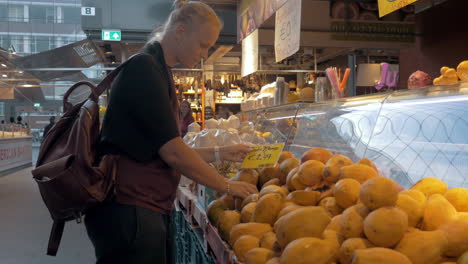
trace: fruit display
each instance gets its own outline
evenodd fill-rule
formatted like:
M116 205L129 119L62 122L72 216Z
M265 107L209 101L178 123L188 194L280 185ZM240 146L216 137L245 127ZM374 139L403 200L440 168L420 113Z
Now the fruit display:
M393 180L382 176L373 162L367 159L362 159L354 162L346 156L333 153L325 149L316 148L308 151L299 159L289 152L282 153L279 163L273 168L254 170L241 170L233 180L249 182L258 186L259 193L251 195L241 202L227 195L212 202L208 208L207 215L212 225L218 228L218 233L232 249L239 263L273 263L288 264L292 263L337 264L399 263L418 264L468 263L468 190L464 188L448 188L447 184L435 177L423 178L407 190L403 190L399 184Z
M459 78L461 81L467 81L468 79L468 61L463 61L458 65L457 69L447 67L447 66L442 67L440 71L441 75L440 77L434 79L433 82L434 85L451 85L456 84L459 82Z

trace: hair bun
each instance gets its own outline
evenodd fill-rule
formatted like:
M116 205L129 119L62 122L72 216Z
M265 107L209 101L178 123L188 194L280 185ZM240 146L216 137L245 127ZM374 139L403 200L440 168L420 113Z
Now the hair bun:
M187 0L174 0L174 8L177 9L181 9L186 3L187 5Z

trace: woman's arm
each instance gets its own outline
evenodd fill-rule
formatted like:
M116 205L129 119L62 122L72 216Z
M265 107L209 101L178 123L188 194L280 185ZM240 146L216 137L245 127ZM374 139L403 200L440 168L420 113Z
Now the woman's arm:
M249 152L253 151L249 146L242 144L233 145L220 147L219 148L220 160L224 160L237 162L241 162ZM204 161L210 163L216 161L215 151L215 147L209 147L205 148L193 148L201 157Z
M160 157L173 168L177 170L185 176L193 180L198 183L206 186L220 192L228 193L237 197L244 198L251 194L259 192L258 191L255 186L244 182L228 181L211 167L192 149L186 145L180 137L176 137L165 144L160 148L159 153Z

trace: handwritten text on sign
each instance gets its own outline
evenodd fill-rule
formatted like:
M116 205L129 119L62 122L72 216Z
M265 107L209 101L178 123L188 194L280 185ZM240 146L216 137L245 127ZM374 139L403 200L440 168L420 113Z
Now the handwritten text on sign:
M276 15L275 36L275 52L276 62L279 62L288 57L294 54L299 50L300 46L301 18L301 8L302 0L289 0L278 10Z
M242 168L261 168L274 167L277 162L282 151L284 147L284 144L278 144L274 145L269 145L255 146L251 148L255 149L247 155L243 161Z
M417 1L418 0L378 0L379 16L380 17L382 17L399 9L404 7Z

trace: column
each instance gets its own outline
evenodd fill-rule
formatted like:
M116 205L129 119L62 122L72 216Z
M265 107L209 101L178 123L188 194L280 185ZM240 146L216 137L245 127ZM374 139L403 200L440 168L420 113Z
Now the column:
M24 5L24 11L23 18L23 22L29 22L29 7L28 5Z

